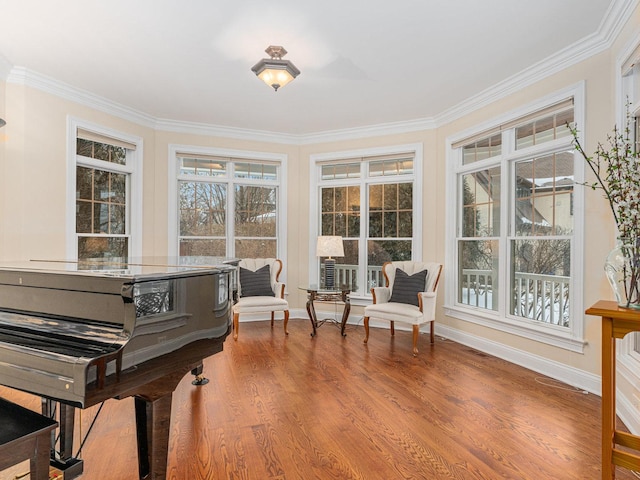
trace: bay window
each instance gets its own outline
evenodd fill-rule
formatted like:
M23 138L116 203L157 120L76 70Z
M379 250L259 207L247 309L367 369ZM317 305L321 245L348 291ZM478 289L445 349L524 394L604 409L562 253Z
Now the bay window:
M622 54L619 60L619 84L620 100L618 104L618 125L626 125L629 120L629 125L632 130L631 134L635 141L636 151L640 151L640 36L630 44L627 52ZM640 366L640 333L635 332L624 339L622 351L633 361L631 370L637 382L640 382L640 375L635 373Z
M580 268L581 249L576 239L582 231L582 222L575 218L576 204L581 202L582 194L576 194L575 183L581 179L582 169L576 162L568 125L576 120L574 97L581 98L581 88L576 88L534 106L518 115L514 114L489 126L485 125L475 134L460 135L461 139L449 141L451 145L448 177L449 197L447 216L451 221L447 227L447 257L453 267L447 282L447 313L453 316L577 351L582 349L582 325L581 284L577 279Z
M356 295L368 295L371 287L384 284L380 268L387 261L421 259L419 235L421 194L415 183L421 168L421 146L412 145L406 146L336 154L311 156L316 173L311 175L313 183L311 205L317 213L311 228L313 242L317 235L343 236L344 257L336 258L336 283L349 284ZM310 267L312 283L321 281L323 259L314 258Z
M203 149L172 146L170 150L170 169L176 173L169 193L170 201L170 237L169 254L183 256L209 256L247 258L263 257L284 258L283 219L280 208L283 196L281 186L284 176L283 170L284 156L249 152Z

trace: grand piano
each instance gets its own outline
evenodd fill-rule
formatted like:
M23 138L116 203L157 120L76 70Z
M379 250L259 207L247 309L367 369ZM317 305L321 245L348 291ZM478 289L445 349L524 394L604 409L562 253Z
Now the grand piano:
M33 261L0 264L0 384L43 397L43 415L59 417L59 449L52 450L52 464L65 471L65 480L82 474L82 461L72 457L74 408L86 408L112 398L135 397L139 477L143 479L164 479L166 475L172 393L182 378L191 371L196 377L195 384L203 383L202 370L203 359L221 351L231 328L231 302L235 268L233 261L217 258L183 257L179 259L160 258L120 261L93 261L77 262Z

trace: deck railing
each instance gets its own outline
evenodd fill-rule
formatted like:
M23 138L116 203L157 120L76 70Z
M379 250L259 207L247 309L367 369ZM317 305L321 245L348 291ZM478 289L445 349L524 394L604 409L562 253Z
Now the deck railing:
M563 326L568 326L569 318L569 307L570 277L554 275L535 274L515 272L514 279L512 305L510 309L512 314L545 323ZM488 270L463 269L461 281L461 294L459 300L463 304L490 309L495 309L493 303L497 298L493 296L493 287L492 272Z
M570 277L563 276L535 274L515 272L511 313L515 315L546 323L563 326L568 326L569 318L569 305ZM464 269L461 278L461 293L459 301L464 304L489 309L496 309L492 303L498 299L494 297L492 272L490 270ZM335 264L336 284L341 285L346 284L358 287L358 265ZM371 287L384 285L384 279L381 266L373 266L367 268L366 288L360 293L369 294Z
M351 285L354 291L359 288L358 273L358 265L335 264L335 281L336 285ZM372 287L384 285L384 279L381 266L372 266L367 269L367 274L365 294L369 294ZM321 265L321 278L324 274L324 266Z

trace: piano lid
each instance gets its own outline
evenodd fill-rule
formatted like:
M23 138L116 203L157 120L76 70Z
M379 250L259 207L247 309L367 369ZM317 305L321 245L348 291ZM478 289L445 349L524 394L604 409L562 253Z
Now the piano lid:
M116 277L128 283L134 283L165 278L207 274L218 271L231 269L238 261L237 259L221 257L159 257L119 258L105 259L101 258L76 261L66 260L39 260L0 262L0 278L3 272L22 272L63 274L93 277Z

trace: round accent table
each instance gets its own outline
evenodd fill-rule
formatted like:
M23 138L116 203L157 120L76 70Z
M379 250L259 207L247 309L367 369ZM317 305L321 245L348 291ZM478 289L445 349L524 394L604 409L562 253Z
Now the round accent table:
M307 301L306 306L313 330L311 334L312 337L316 335L317 328L326 322L327 320L318 321L314 306L314 301L329 302L343 302L344 306L341 323L341 335L346 337L345 328L350 310L350 304L349 295L352 288L345 286L339 286L329 289L316 285L298 287L307 292Z

